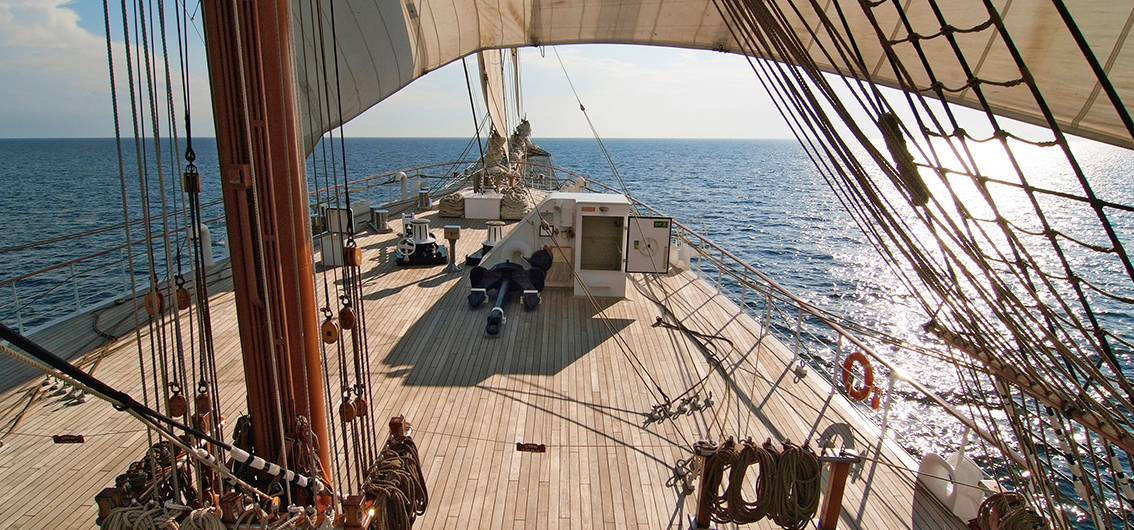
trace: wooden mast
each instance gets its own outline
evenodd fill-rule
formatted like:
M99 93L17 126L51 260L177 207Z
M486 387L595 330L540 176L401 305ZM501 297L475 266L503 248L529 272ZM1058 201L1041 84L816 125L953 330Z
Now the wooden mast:
M282 463L281 419L285 437L298 437L297 417L309 418L323 466L329 465L329 442L319 355L319 334L313 282L311 235L296 85L294 81L290 7L289 0L204 0L205 32L230 255L250 414L253 420L255 450L267 460Z

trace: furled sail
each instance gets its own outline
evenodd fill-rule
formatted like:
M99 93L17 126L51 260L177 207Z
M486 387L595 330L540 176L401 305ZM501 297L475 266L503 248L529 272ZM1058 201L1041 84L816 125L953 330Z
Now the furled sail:
M789 16L786 22L804 44L850 35L841 46L877 84L894 87L911 86L973 108L986 104L998 114L1045 125L1047 121L1022 77L1033 76L1050 114L1066 132L1134 148L1134 125L1116 109L1134 100L1134 52L1127 43L1134 15L1130 2L1069 0L974 0L891 2L810 2L802 0L768 0ZM329 0L294 0L294 28L306 145L309 150L322 132L354 117L426 73L479 50L523 46L581 43L624 43L741 52L733 32L736 17L714 0L455 0L433 3L422 0L339 0L333 9ZM838 57L815 56L817 68L846 75ZM1099 58L1094 66L1084 55L1084 48ZM1096 73L1104 72L1115 85L1108 87ZM923 38L894 39L897 34L913 34ZM957 60L958 55L975 59L967 64ZM1066 2L1066 18L1059 12Z
M503 65L502 57L500 50L488 50L477 53L482 90L491 121L497 132L505 137L511 129L507 121Z

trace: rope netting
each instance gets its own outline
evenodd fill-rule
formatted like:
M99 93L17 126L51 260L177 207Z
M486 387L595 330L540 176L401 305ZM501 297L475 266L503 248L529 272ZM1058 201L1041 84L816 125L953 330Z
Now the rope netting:
M1009 478L1058 528L1074 525L1066 507L1075 506L1098 527L1126 523L1131 505L1120 493L1130 464L1134 388L1125 375L1132 340L1125 318L1134 299L1134 269L1121 241L1129 229L1130 197L1106 178L1115 178L1078 157L1081 149L1063 133L1005 24L1000 9L990 1L975 2L971 10L945 9L935 0L860 2L759 2L752 0L716 0L716 6L748 56L775 57L778 61L750 60L753 69L825 180L879 253L917 301L927 320L925 331L953 347L960 394L971 400L973 410L1003 441L1001 450L1017 443L1028 457L1030 469L1011 472ZM997 115L984 94L987 90L1010 91L1047 118L1046 129L1023 127ZM869 81L879 69L891 69L902 92L887 91ZM1078 40L1087 63L1098 63L1068 14L1061 29ZM1010 68L990 74L980 66L990 52L1011 59ZM885 59L878 65L865 64L861 48L881 46ZM952 103L959 92L976 96L977 112ZM869 21L876 34L851 33L851 19ZM823 74L814 58L820 58L845 74L842 78ZM955 87L940 80L962 71L967 82ZM1050 435L1062 437L1067 450L1047 446ZM1128 113L1115 96L1109 100L1120 118ZM1102 68L1094 69L1104 90L1111 85ZM1008 411L1008 420L995 420L992 410ZM923 25L928 12L938 27ZM1074 483L1075 496L1059 488ZM1007 385L1006 393L994 391L996 383ZM1059 415L1040 414L1045 407L1058 411ZM915 28L913 12L923 23ZM942 49L950 58L941 65Z

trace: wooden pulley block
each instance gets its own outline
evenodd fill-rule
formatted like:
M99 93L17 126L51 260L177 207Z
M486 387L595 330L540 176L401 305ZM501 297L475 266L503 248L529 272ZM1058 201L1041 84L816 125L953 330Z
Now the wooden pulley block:
M187 401L183 395L176 391L169 399L168 404L169 413L171 417L183 417L187 412Z
M201 193L201 183L200 174L195 171L188 171L183 173L183 188L186 193Z
M200 414L210 413L212 409L211 404L211 399L208 393L201 392L195 399L196 412Z
M356 417L356 410L352 400L348 399L346 399L340 404L339 411L340 419L345 423L353 421Z
M344 306L339 313L339 321L342 329L347 330L355 329L354 328L357 322L356 314L352 307L348 306Z
M159 291L151 291L144 296L144 306L147 312L151 316L156 316L160 314L164 311L164 295Z
M362 264L362 254L361 249L355 246L351 246L349 247L344 247L343 252L344 263L348 266L353 267L360 267Z
M354 408L356 417L361 418L366 417L368 413L368 407L367 403L363 397L360 396L354 399Z
M323 342L327 344L332 344L338 341L340 330L338 323L333 319L329 318L321 325L321 333Z
M191 304L191 296L189 291L183 287L179 287L176 291L176 301L178 310L187 310Z

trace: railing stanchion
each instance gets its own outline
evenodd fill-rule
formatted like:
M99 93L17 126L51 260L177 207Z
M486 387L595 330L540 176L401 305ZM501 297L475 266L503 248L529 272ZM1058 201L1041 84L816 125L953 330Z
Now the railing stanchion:
M800 361L801 331L804 309L800 306L795 332L795 337L793 349L794 353L794 357L793 361Z
M70 264L71 277L76 308L75 311L77 313L81 311L81 302L79 293L78 280L78 275L74 263Z
M723 288L722 284L724 263L724 255L722 250L720 258L717 265L718 271L717 281L716 282L718 295L723 293Z
M888 426L892 403L893 390L898 379L898 375L896 371L891 370L888 379L888 388L885 395L885 400L883 412L883 416L880 433L880 441L885 438L886 433ZM968 429L966 426L966 433Z
M748 280L748 276L747 269L745 269L744 277L741 282L740 304L740 308L742 313L746 313L746 295Z
M701 279L703 275L702 268L702 258L705 251L704 240L700 240L699 249L697 257L697 278Z
M13 295L14 304L16 309L16 313L19 332L22 334L25 332L24 325L22 317L22 308L20 305L18 293L16 286L16 282L12 282L11 284Z
M772 298L771 289L765 294L764 305L761 318L761 331L760 340L762 341L764 337L770 334L769 326Z
M836 389L841 380L841 356L843 337L840 333L838 336L834 352L834 360L831 373L831 388L830 395L832 396L836 393Z

